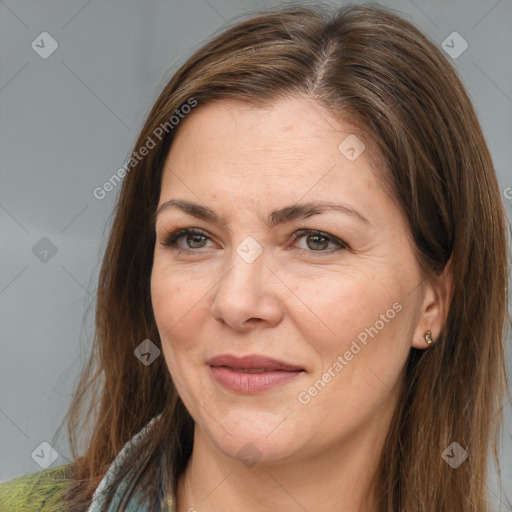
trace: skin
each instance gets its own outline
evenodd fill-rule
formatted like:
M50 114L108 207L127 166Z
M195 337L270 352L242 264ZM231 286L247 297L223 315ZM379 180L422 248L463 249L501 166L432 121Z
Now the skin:
M178 486L177 511L184 512L194 507L201 512L218 511L375 511L372 479L397 400L410 347L427 348L424 335L430 329L435 341L444 321L451 280L447 273L434 282L424 279L414 254L408 224L395 202L383 190L373 165L374 147L364 132L356 132L367 148L354 162L347 159L337 146L357 129L346 120L337 119L307 98L289 97L263 109L242 104L217 101L198 107L181 123L164 166L159 206L171 199L184 199L207 206L226 218L227 225L199 219L172 206L158 214L151 284L152 303L166 362L184 404L195 421L193 454ZM307 371L287 384L250 396L227 390L214 381L207 359L227 352L239 355L260 353L301 366ZM339 211L329 211L268 228L263 221L275 209L314 200L340 202L360 212L369 222ZM383 316L388 320L367 343L339 372L333 372L333 364L348 351L356 338ZM204 230L208 238L182 235L174 249L162 246L168 232L187 226ZM250 264L235 249L250 235L265 250ZM304 405L297 398L311 387L330 369L335 376ZM348 244L348 249L308 233L293 241L290 235L302 228L319 230ZM246 465L238 451L249 442L258 462ZM402 307L391 320L385 313L398 303Z

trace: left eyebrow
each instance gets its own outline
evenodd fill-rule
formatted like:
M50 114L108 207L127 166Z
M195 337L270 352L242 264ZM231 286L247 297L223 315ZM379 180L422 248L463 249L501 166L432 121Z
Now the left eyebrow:
M353 217L367 224L371 224L369 220L363 215L352 207L340 203L336 203L320 201L305 203L288 206L274 211L269 215L268 219L261 219L270 229L280 224L320 214L326 211L338 211L342 213ZM173 199L163 203L157 210L153 218L153 225L155 225L157 216L165 210L171 207L177 208L188 214L200 219L224 225L228 224L227 218L219 215L208 207L192 202L185 200Z

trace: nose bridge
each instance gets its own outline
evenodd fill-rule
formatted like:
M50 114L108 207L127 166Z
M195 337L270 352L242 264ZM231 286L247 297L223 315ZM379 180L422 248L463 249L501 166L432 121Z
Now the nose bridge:
M264 251L263 245L258 242L253 236L247 235L236 247L235 252L239 258L248 265L251 265L260 260L260 265L262 258L261 257ZM237 261L237 258L234 259Z
M266 256L263 245L256 240L253 236L247 235L239 243L234 246L229 262L229 271L223 280L230 287L235 286L238 293L243 293L247 292L246 287L250 287L253 292L257 292L257 290L266 280L263 275L266 269Z
M228 324L241 326L247 320L253 318L263 319L273 323L278 321L281 311L278 298L270 292L276 288L269 286L269 279L272 273L268 267L267 254L262 245L253 237L249 235L243 238L241 242L234 246L229 262L227 271L221 279L216 290L212 305L212 312L215 317L221 318Z

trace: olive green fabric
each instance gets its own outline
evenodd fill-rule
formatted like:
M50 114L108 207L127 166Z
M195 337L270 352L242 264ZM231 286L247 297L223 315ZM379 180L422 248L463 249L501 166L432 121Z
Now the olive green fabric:
M0 512L73 512L66 509L62 497L72 481L66 477L67 464L53 468L22 476L0 484ZM148 424L129 440L117 455L94 493L88 512L100 512L104 507L105 496L118 469L118 465L122 463L128 451L142 436L146 435L151 425L158 417L154 417ZM128 483L129 477L125 477L114 493L114 497L108 508L108 512L114 512L120 507L125 512L149 512L149 508L139 488L133 490L131 495ZM167 502L171 510L175 510L171 499ZM126 496L128 503L123 503Z
M71 482L66 476L66 466L64 465L21 476L0 484L0 512L59 512L63 510L61 496Z

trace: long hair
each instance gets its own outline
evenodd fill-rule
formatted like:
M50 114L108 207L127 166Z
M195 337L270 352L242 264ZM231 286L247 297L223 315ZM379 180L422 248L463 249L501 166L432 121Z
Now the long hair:
M73 484L65 500L71 511L85 511L99 482L123 445L155 416L160 415L146 440L130 453L112 488L134 467L138 469L131 483L143 489L154 510L166 510L165 497L176 492L178 479L192 452L194 424L175 389L163 356L146 366L133 353L145 338L162 348L151 305L150 280L155 242L154 215L159 199L163 165L179 126L178 116L214 100L238 101L258 107L292 95L300 96L341 118L350 118L374 140L382 159L382 176L410 225L419 264L428 276L437 277L450 260L453 276L453 293L446 322L436 344L426 351L412 348L403 372L404 384L384 445L376 480L380 512L485 512L489 510L486 482L490 446L499 471L498 448L503 419L502 402L508 390L505 361L508 262L506 218L493 164L479 121L461 80L440 49L410 23L389 9L375 6L346 6L336 9L317 3L261 10L224 28L186 60L167 83L148 115L133 150L146 156L132 159L124 174L99 278L94 337L90 358L75 388L67 424L73 459L68 468ZM455 441L469 453L467 460L455 470L441 458L442 452ZM86 450L79 456L77 446L87 431Z

